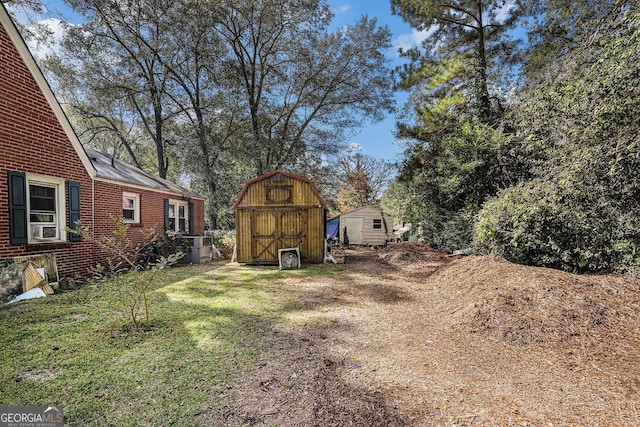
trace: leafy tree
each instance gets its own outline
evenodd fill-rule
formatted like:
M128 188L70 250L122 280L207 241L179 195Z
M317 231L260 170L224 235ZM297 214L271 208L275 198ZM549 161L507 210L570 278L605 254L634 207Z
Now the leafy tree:
M520 2L501 0L455 0L442 2L427 0L391 0L392 11L399 15L417 29L430 32L421 49L412 49L405 55L414 61L401 72L402 87L409 88L417 84L420 91L426 91L426 103L436 110L448 109L472 99L476 110L475 114L483 124L495 121L496 106L492 106L490 88L493 84L497 90L504 85L500 77L509 64L513 64L516 43L509 38L507 32L514 27L524 10Z
M35 12L40 13L44 13L44 8L42 2L39 0L3 0L2 3L9 8L13 8L17 6L23 6Z
M48 68L57 78L72 94L68 99L76 113L97 127L96 132L109 131L127 150L134 162L139 165L133 143L127 136L132 128L143 135L155 150L155 168L161 177L166 178L169 168L169 150L173 140L165 133L167 127L176 116L182 112L173 100L174 88L164 65L158 58L161 50L175 34L171 30L173 23L166 18L173 3L160 0L149 0L138 2L106 2L99 0L69 0L69 5L84 18L84 24L68 27L59 56L51 59L55 65Z
M635 117L640 105L636 92L639 86L640 42L640 12L635 8L626 8L610 24L607 33L594 33L583 28L580 32L589 39L590 49L577 48L568 54L564 71L553 80L532 90L521 103L519 123L522 135L543 150L547 159L535 171L537 178L508 190L486 205L481 213L475 239L477 243L519 262L549 265L576 270L592 270L637 267L640 263L640 219L636 203L640 195L640 164L639 123ZM594 22L584 22L587 28Z
M508 34L526 9L518 2L476 0L440 2L411 0L392 0L392 9L414 27L429 33L422 46L403 53L412 62L399 70L399 87L411 92L405 122L399 124L398 134L406 140L405 160L399 181L386 198L386 203L398 202L404 193L420 208L407 207L405 219L419 225L423 240L446 251L470 245L474 216L486 199L519 177L521 170L513 171L514 159L509 153L516 148L510 136L513 130L502 122L505 111L503 97L510 84L510 73L518 58L517 41L512 40Z
M227 44L227 54L222 58L227 67L227 75L236 78L232 83L235 88L241 88L240 96L237 100L249 122L245 149L251 154L255 175L293 164L306 153L319 154L335 154L341 146L344 130L360 125L365 117L379 119L384 112L392 109L391 89L387 73L387 60L383 51L391 46L389 29L378 27L375 21L365 17L355 24L333 32L326 31L331 18L328 5L322 0L303 1L299 0L234 0L215 3L220 23L216 28Z
M49 60L47 68L55 76L63 97L69 104L83 140L115 153L128 154L136 165L146 167L150 147L156 155L154 163L160 176L191 177L193 184L208 196L209 223L215 228L219 214L228 215L229 195L246 177L246 165L251 163L254 175L285 166L312 171L315 165L304 161L336 154L342 146L344 132L368 119L375 120L392 109L391 87L384 52L390 45L390 32L367 18L335 32L326 30L332 15L325 1L274 0L204 3L187 3L147 0L135 4L94 0L70 0L69 4L85 18L82 25L68 27L62 54Z
M22 35L27 39L34 38L39 42L46 41L51 34L49 29L46 25L42 25L38 20L39 19L32 16L40 17L46 10L41 0L2 0L1 2L3 3L19 29ZM16 11L19 7L23 11L28 11L30 14L28 21L32 27L31 29L27 27L16 18Z
M337 202L341 211L352 208L357 208L369 205L379 205L381 196L383 191L392 181L395 170L394 165L389 162L377 159L359 152L354 153L354 154L340 158L336 166L337 172L336 176L339 186L337 197Z
M336 196L339 189L339 184L336 178L336 168L334 164L328 162L320 155L312 153L306 153L306 155L300 157L295 164L291 166L289 170L294 173L308 178L315 184L328 207L329 212L328 217L338 216L339 212Z
M223 56L225 47L214 28L217 22L215 12L206 4L178 3L166 12L177 31L166 42L157 53L157 59L166 70L169 79L175 86L175 91L170 92L171 99L178 107L186 121L177 125L180 144L174 148L179 166L207 196L207 210L210 228L219 228L218 219L232 203L229 199L229 194L238 194L238 177L248 159L234 153L246 126L246 121L237 103L238 91L232 86L226 84L225 71L221 63L214 59Z
M69 61L64 53L60 53L41 60L42 65L48 74L49 80L55 84L56 92L64 101L67 107L67 112L74 125L74 129L83 143L91 146L116 158L127 160L142 169L155 170L155 161L147 162L144 154L150 149L146 136L132 119L126 97L117 96L115 92L110 97L104 96L104 88L95 85L95 80L88 75L84 75L72 65L74 61Z
M385 212L390 213L395 218L412 224L413 230L420 238L434 244L436 232L434 228L437 223L434 190L438 188L433 180L433 176L429 176L430 169L422 169L415 173L395 181L385 190L381 198L381 204Z
M627 9L638 7L631 2L622 1L574 0L570 1L562 0L532 1L532 10L527 24L529 41L528 56L525 66L528 85L532 88L563 73L567 66L574 66L572 52L592 48L594 42L603 34L607 34Z

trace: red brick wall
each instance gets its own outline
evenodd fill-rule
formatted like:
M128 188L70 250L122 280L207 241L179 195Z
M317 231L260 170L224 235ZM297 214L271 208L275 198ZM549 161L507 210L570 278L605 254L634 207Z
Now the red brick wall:
M192 199L191 201L194 206L194 235L204 235L205 215L205 211L204 200L198 200Z
M131 238L140 242L142 229L154 228L159 233L164 232L164 198L179 199L175 196L103 182L95 181L95 212L92 208L92 181L45 97L3 28L0 24L0 259L43 253L55 253L60 277L84 276L97 262L98 254L93 244L85 241L42 244L10 245L9 240L9 216L7 175L9 171L39 174L79 182L81 194L81 220L84 225L92 227L95 214L95 234L110 233L113 229L113 222L109 215L122 216L122 192L140 193L141 223L130 228ZM198 235L204 234L204 201L192 200L194 204L194 232ZM66 206L68 210L68 195L65 187Z
M129 236L135 243L140 243L144 240L141 232L152 228L158 233L164 233L164 208L163 199L166 197L160 193L108 183L97 181L95 183L96 198L95 203L95 231L97 235L102 235L110 233L114 226L113 217L118 218L122 218L122 193L127 192L139 194L141 208L139 224L131 224L129 230Z
M184 200L178 196L124 185L119 185L109 182L104 182L97 180L95 184L96 201L95 220L96 233L108 233L113 227L112 215L119 219L122 215L122 196L123 192L138 194L140 198L140 224L131 224L130 228L133 233L130 237L135 237L137 229L147 229L154 228L157 233L164 233L164 199ZM204 201L193 199L189 201L194 204L194 234L201 236L204 232Z
M44 96L2 26L0 27L0 258L5 258L42 253L56 253L60 277L84 275L91 263L92 246L85 242L70 242L54 244L26 245L9 245L9 221L7 173L10 171L40 174L79 182L81 194L81 219L84 224L91 225L91 180Z
M164 233L164 199L184 200L175 195L120 185L108 182L95 181L95 235L110 233L114 226L113 217L118 218L122 217L122 192L133 193L140 196L140 224L129 224L129 238L136 243L141 243L145 240L142 232L151 229L160 234ZM194 207L194 235L204 235L204 201L194 199L190 200Z

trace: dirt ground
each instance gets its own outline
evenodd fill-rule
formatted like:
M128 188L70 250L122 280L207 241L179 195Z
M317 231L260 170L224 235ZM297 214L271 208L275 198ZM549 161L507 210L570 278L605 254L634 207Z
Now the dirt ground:
M616 276L576 275L548 269L518 266L495 257L448 258L423 245L405 242L379 251L367 250L347 251L347 267L340 277L329 279L305 278L282 286L304 309L293 314L290 322L266 338L265 355L244 383L222 395L223 408L209 420L215 425L302 426L463 426L479 425L532 426L640 426L640 292L637 282Z

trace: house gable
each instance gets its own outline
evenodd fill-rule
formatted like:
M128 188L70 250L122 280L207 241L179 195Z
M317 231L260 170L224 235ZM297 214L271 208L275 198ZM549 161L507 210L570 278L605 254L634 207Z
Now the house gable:
M0 73L5 81L2 87L3 91L9 86L9 92L3 93L9 99L22 100L24 94L40 93L65 135L89 176L93 177L96 173L67 117L52 91L41 70L35 61L26 44L4 6L0 2L0 23L3 31L0 37L0 46L2 54L0 58ZM39 99L36 104L24 109L24 120L43 120L50 123L52 118L47 114L42 113L46 107ZM18 74L22 75L22 79L17 80L6 77ZM29 117L27 113L37 110L37 115ZM16 61L16 53L22 61ZM10 96L15 91L16 96Z
M178 207L184 205L190 233L200 234L204 233L204 197L164 180L138 170L133 174L148 181L128 183L126 176L121 180L99 175L76 135L56 98L3 5L0 4L0 263L11 263L14 258L43 254L55 254L60 277L86 276L89 268L95 266L98 257L93 244L67 232L67 227L73 228L77 220L97 234L109 234L114 228L110 217L123 215L124 196L128 194L137 197L139 221L136 225L138 232L148 224L163 233L163 205L173 199ZM118 164L119 168L130 172L133 167ZM181 219L178 215L175 220L179 223Z
M92 175L94 171L67 119L4 7L0 4L0 114L0 235L0 260L43 254L56 254L60 277L83 275L92 264L93 247L89 242L80 240L65 231L79 219L83 225L92 226Z

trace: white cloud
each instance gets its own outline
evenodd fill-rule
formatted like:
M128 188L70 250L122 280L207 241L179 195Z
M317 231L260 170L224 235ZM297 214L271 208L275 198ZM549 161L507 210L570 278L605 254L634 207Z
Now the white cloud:
M435 28L427 30L419 31L414 29L411 33L407 34L402 34L397 37L393 42L393 46L396 51L399 49L406 50L416 47L421 46L422 42L430 36L435 30Z
M345 13L349 11L351 7L350 5L346 4L342 5L341 5L334 9L334 13L337 15Z

